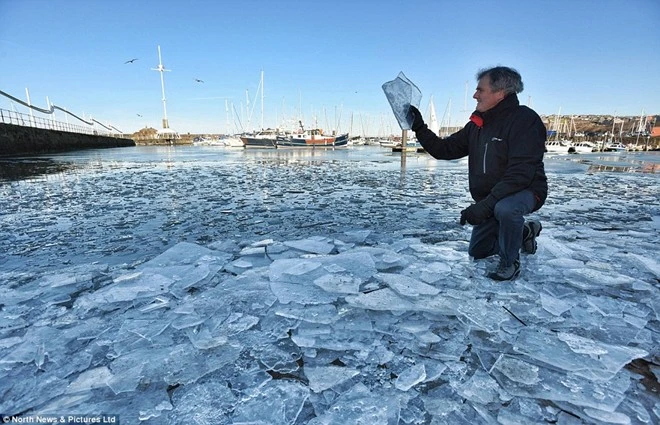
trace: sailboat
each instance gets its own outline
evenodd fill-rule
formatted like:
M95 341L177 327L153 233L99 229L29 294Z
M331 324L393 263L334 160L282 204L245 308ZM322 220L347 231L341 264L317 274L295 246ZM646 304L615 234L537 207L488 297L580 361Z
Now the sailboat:
M242 134L240 138L245 148L277 148L277 138L280 136L284 136L287 134L279 128L272 128L264 129L263 118L264 120L264 72L262 69L261 74L260 82L256 92L261 94L261 130L255 132ZM256 102L253 102L252 110L250 110L249 103L249 97L246 90L247 110L248 112L247 121L250 128L252 116Z
M433 98L433 96L431 96L429 102L429 108L428 106L429 114L429 121L428 119L429 125L429 129L435 133L437 135L439 135L440 125L439 127L439 122L438 122L434 103Z
M552 130L547 133L555 138L548 138L545 143L545 148L546 152L551 153L569 153L569 149L572 144L572 140L566 140L558 138L562 132L563 125L561 119L561 106L555 118Z
M449 98L444 114L442 118L440 129L442 129L442 134L439 135L442 137L448 137L451 133L451 105L453 99Z

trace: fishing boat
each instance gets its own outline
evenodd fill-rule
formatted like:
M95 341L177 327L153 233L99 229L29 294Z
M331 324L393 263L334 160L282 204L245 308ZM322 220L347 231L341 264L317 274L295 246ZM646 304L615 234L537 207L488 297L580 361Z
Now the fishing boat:
M340 135L328 135L324 134L322 129L305 129L300 121L300 131L291 135L281 136L277 136L277 148L284 148L306 147L321 148L328 148L345 147L348 145L349 137L348 132Z
M277 139L280 133L277 129L269 129L271 128L251 134L247 134L240 136L240 140L242 141L244 148L277 148Z

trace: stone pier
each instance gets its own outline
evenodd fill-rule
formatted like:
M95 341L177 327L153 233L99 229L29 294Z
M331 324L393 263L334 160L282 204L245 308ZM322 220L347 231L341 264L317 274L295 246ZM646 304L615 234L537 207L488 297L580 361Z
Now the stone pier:
M135 146L135 141L126 138L84 134L44 129L0 123L0 156L27 155L71 151L85 149L109 148Z

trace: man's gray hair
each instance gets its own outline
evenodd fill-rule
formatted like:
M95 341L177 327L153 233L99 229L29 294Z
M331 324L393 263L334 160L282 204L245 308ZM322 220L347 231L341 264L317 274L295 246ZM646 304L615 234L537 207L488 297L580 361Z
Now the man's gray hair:
M500 66L491 68L481 69L476 76L477 81L486 76L489 76L491 88L494 91L504 90L506 95L513 93L519 93L523 91L524 87L521 76L518 71L512 68Z

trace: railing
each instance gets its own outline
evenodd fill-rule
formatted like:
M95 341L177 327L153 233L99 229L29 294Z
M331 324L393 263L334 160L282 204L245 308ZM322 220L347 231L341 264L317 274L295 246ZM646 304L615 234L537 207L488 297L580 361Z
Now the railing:
M63 122L52 119L21 113L4 109L0 109L0 123L45 129L84 134L109 136L114 137L123 136L117 132L112 132L102 127L92 126L85 126L73 124L67 122Z
M53 104L50 104L48 109L40 108L25 102L5 92L0 90L1 95L30 109L38 113L47 114L54 114L55 110L59 110L88 126L70 124L67 122L63 122L37 116L32 113L26 114L8 110L0 109L0 120L2 123L46 129L78 133L85 134L100 135L115 137L122 137L121 131L110 125L105 125L93 118L88 121L71 112L66 109Z

